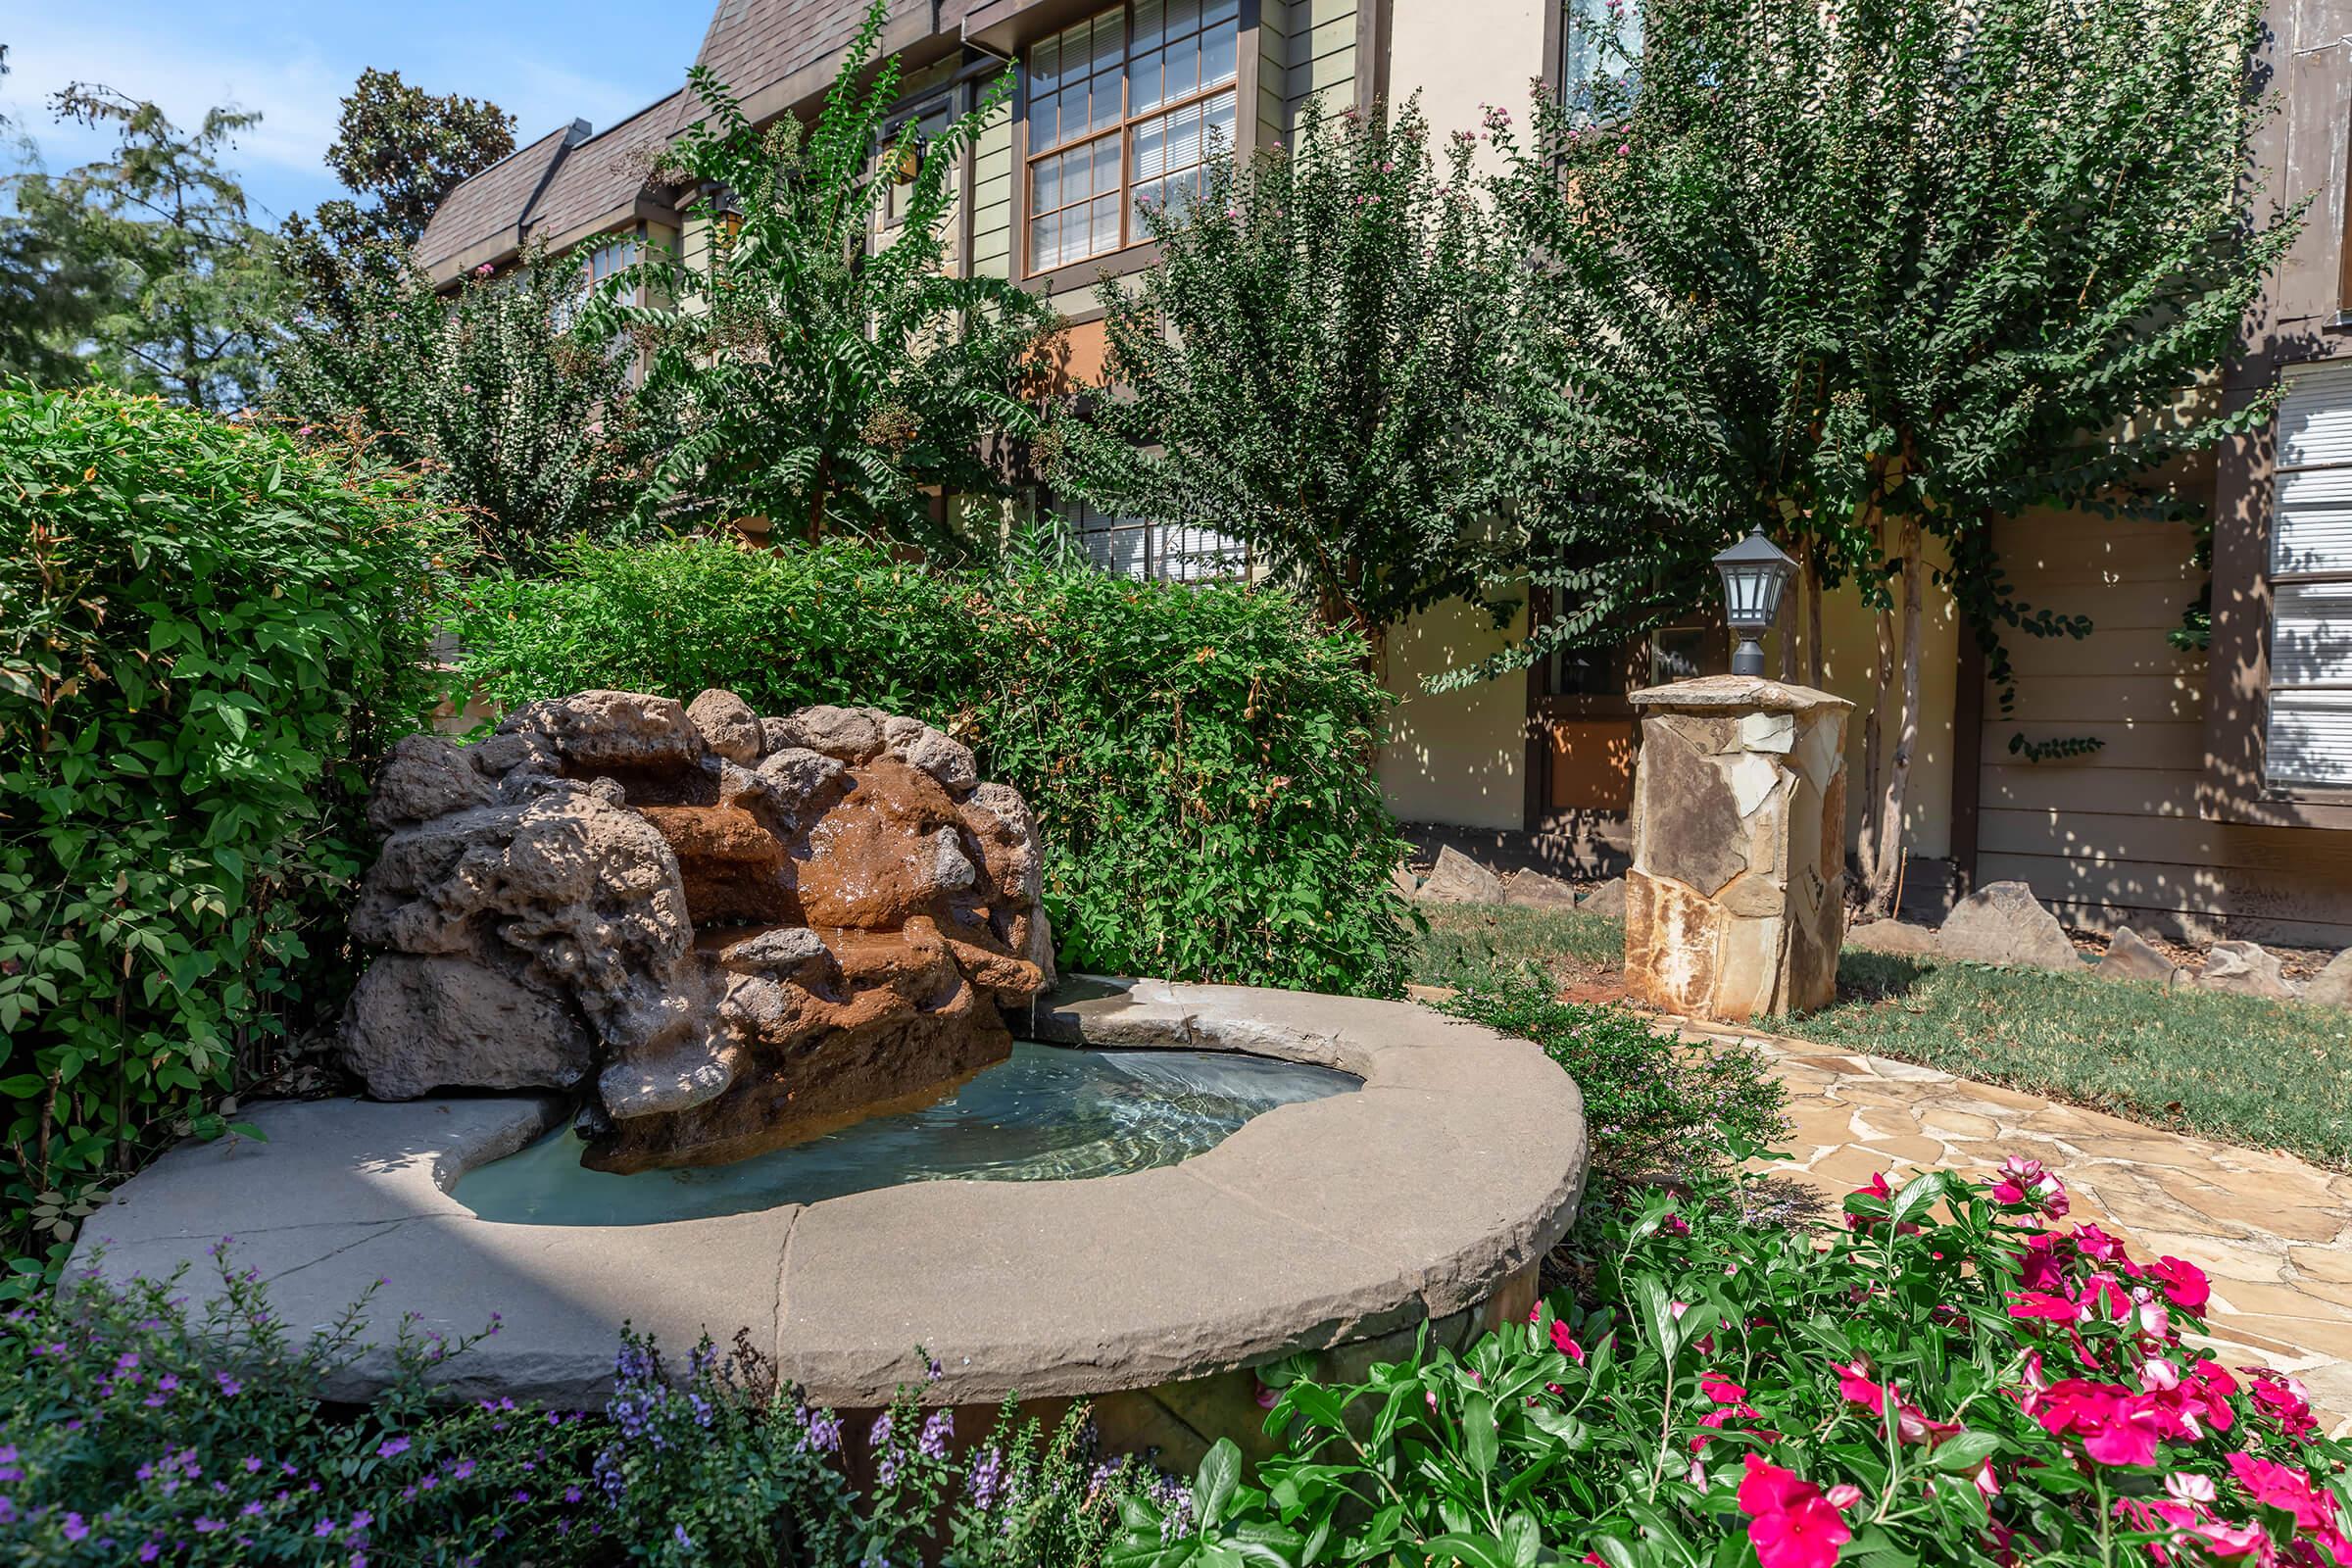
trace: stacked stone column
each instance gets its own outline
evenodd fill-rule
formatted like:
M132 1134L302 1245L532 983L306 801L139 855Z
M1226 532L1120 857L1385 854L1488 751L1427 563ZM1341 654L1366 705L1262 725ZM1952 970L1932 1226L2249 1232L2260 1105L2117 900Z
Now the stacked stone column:
M1633 814L1634 859L1626 880L1626 981L1630 993L1671 1012L1727 1021L1818 1007L1833 1000L1843 924L1846 701L1823 692L1754 677L1711 676L1633 693L1642 730Z

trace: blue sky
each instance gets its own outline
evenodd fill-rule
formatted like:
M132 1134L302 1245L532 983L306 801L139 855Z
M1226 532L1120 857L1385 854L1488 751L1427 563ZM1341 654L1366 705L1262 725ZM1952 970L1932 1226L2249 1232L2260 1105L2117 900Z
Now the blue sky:
M580 116L601 128L681 84L710 15L709 0L403 0L388 5L339 0L0 0L0 44L9 45L10 75L0 79L0 110L17 133L30 133L48 170L58 172L101 151L102 139L52 120L47 97L73 79L95 80L159 103L182 125L196 123L210 105L231 103L264 116L231 156L266 221L337 193L321 161L342 96L365 66L393 69L426 90L487 97L517 117L518 143Z

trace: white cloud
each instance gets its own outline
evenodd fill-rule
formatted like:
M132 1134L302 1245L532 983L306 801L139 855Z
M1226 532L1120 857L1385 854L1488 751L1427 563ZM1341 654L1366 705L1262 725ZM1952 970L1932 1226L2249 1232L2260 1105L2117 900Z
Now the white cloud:
M399 69L421 86L489 98L516 116L516 138L525 142L581 117L600 127L612 124L683 82L683 69L648 69L643 85L613 83L532 58L523 49L470 47L445 56L423 17L412 17L419 30L405 38L389 27L367 42L367 58L337 59L302 36L232 25L219 10L188 9L169 35L107 16L112 6L58 6L48 16L12 17L0 37L9 47L9 75L0 78L0 111L16 132L31 135L52 172L95 157L112 145L111 135L57 122L47 106L51 95L74 80L99 82L160 105L182 127L194 126L216 105L260 113L260 123L241 133L227 162L242 172L255 199L273 215L335 193L322 162L345 94L364 64ZM649 24L649 44L674 43Z
M11 24L5 111L17 127L35 138L52 170L95 155L113 140L106 133L57 122L47 106L51 95L74 81L98 82L159 105L182 127L194 126L213 106L231 106L263 116L260 123L239 134L234 162L250 170L257 165L323 179L322 156L334 133L335 115L350 75L292 39L282 54L250 56L140 34L88 14L76 17L52 15Z

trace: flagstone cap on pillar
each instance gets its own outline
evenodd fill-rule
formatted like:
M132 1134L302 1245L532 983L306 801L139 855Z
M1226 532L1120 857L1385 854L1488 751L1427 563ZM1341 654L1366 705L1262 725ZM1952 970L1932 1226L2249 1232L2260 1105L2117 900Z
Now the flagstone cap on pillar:
M1726 674L1701 677L1637 690L1628 697L1636 708L1651 707L1698 711L1744 710L1798 713L1829 706L1850 709L1854 706L1850 701L1814 688L1758 677Z

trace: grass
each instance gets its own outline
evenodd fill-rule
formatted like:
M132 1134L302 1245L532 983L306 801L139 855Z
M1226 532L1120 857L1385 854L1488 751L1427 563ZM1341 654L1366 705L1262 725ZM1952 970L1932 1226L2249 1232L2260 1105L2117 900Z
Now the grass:
M1840 963L1838 1002L1811 1015L1759 1020L1760 1028L1837 1048L1896 1058L2110 1112L2144 1124L2249 1147L2286 1151L2328 1168L2352 1171L2352 1012L2141 983L1847 951ZM1604 986L1613 977L1623 936L1616 920L1568 912L1465 906L1431 909L1414 981L1461 988L1484 976L1537 965L1562 988Z

